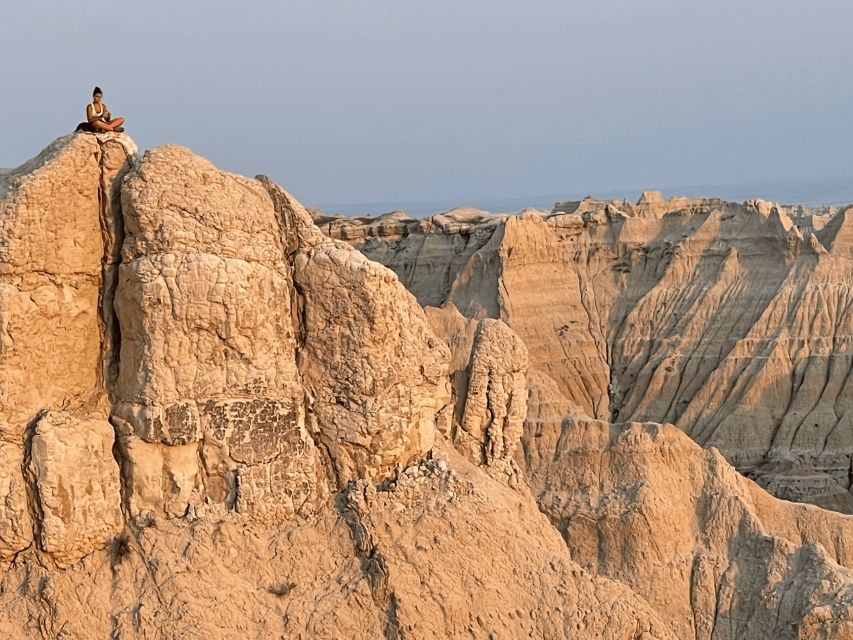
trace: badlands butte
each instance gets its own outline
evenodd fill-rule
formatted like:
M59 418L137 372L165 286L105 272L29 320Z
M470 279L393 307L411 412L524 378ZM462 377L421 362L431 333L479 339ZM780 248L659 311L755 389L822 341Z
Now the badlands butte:
M311 217L298 201L270 180L229 175L180 145L139 152L122 133L61 137L21 167L0 172L0 632L11 639L312 638L838 639L853 638L853 412L851 282L853 275L853 209L810 212L766 204L642 197L637 204L586 200L510 217L463 209L417 221L397 213L373 219Z

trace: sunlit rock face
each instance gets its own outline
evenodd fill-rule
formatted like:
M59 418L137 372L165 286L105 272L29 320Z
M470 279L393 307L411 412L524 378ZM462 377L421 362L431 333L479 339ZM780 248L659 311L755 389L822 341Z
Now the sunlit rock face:
M9 559L35 544L61 562L67 562L102 546L121 524L115 513L119 503L116 462L112 456L113 429L109 426L108 377L112 343L102 304L114 271L112 251L120 223L115 222L110 203L129 167L136 148L128 137L112 134L104 136L65 136L55 141L36 157L17 168L0 171L0 496L0 557ZM62 479L92 454L101 458L78 479ZM75 439L75 424L89 425L93 433ZM104 482L103 487L90 490L86 479ZM61 418L47 411L62 411Z
M585 271L551 271L535 291L508 302L566 240L599 225L602 239L633 216L660 225L672 205L651 194L635 207L564 206L558 234L553 217L532 212L511 220L469 210L431 220L430 258L411 263L422 284L416 296L456 303L424 310L394 272L319 230L300 203L270 180L229 175L181 146L158 147L140 155L127 135L67 135L17 169L0 171L0 630L9 638L141 638L168 637L409 638L590 638L643 640L683 638L846 638L853 623L849 517L775 499L672 425L609 422L585 415L616 412L632 403L610 378L613 337L601 319L640 307L623 299L621 276L607 280L590 257ZM784 488L812 496L816 483L792 462L763 460L753 476L765 484L797 476ZM829 255L843 244L838 221L830 216L809 238L811 255ZM406 218L398 214L378 225L388 257L404 250ZM788 230L793 263L800 259L795 226L761 203L748 209ZM332 228L370 242L375 230L330 221ZM549 304L573 319L544 334ZM744 247L723 259L720 269L737 276ZM581 302L563 297L560 286L589 286ZM442 266L437 260L449 250L457 257ZM562 356L543 366L557 343ZM838 482L827 469L822 482Z
M732 464L781 497L814 503L853 514L850 490L853 449L853 308L850 303L853 272L853 207L818 215L757 200L739 204L715 200L665 199L652 191L635 203L592 200L558 203L552 212L527 211L515 217L460 210L417 221L399 213L374 219L322 218L320 227L335 237L346 238L369 257L391 267L423 305L439 307L451 304L466 318L492 317L504 321L522 338L530 354L530 416L558 421L575 412L597 420L669 422L678 426L700 444L717 447ZM528 417L526 431L537 428Z

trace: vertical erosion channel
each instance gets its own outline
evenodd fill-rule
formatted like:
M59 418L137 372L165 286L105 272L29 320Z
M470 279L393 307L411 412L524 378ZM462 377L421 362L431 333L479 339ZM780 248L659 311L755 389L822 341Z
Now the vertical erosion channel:
M131 168L133 158L122 143L114 140L99 141L100 153L99 159L100 169L99 202L101 230L103 241L102 272L102 283L99 302L100 309L102 374L104 387L108 399L112 404L117 375L121 340L119 323L113 305L118 278L118 268L121 261L121 249L124 238L124 224L121 207L121 185L125 176Z
M99 140L99 207L100 225L103 242L102 277L99 295L99 319L101 331L101 363L100 372L108 411L112 416L112 407L116 399L116 385L118 376L121 341L121 331L114 304L121 260L121 250L124 239L124 223L121 202L121 188L124 178L132 167L134 156L122 142L113 139ZM122 510L127 523L129 520L129 502L127 477L128 467L125 452L117 429L113 450L113 455L119 468Z

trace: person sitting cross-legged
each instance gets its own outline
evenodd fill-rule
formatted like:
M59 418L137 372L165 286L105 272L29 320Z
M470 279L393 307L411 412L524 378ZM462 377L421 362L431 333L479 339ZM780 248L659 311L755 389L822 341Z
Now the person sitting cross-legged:
M93 102L87 106L86 111L87 121L95 133L106 132L123 132L124 117L119 117L112 119L108 108L102 101L103 93L99 87L95 87L93 94Z

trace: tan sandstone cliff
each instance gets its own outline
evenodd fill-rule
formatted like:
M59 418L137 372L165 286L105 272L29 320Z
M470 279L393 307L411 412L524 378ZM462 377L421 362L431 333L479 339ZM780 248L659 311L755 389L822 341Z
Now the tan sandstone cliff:
M126 135L64 136L25 166L0 172L0 628L9 638L621 638L849 638L853 633L850 518L777 500L672 427L608 424L582 417L577 406L595 412L559 384L572 380L604 409L610 398L594 394L595 367L542 368L543 347L512 320L479 317L476 293L502 270L501 236L545 223L531 213L496 234L495 221L476 212L435 222L453 235L473 224L483 244L451 265L459 306L424 311L393 272L342 242L325 237L294 198L265 178L249 179L223 172L180 146L157 147L139 157ZM575 346L564 358L596 358L584 331L572 326L562 332Z
M331 236L346 239L366 255L392 268L423 305L440 307L451 304L466 318L499 318L515 330L528 348L531 373L531 403L563 404L563 416L578 411L591 418L608 421L647 421L675 423L700 444L717 447L731 462L779 496L853 513L853 497L850 493L853 452L853 313L851 305L853 274L853 207L819 216L754 200L740 205L719 200L664 199L651 192L635 203L593 201L558 203L552 213L528 211L514 217L462 209L416 221L399 212L374 219L318 218L318 225ZM549 410L529 406L531 415Z
M160 147L137 159L127 137L79 135L61 138L33 161L3 175L0 301L2 420L2 569L0 629L10 638L352 637L559 637L576 631L590 637L671 637L665 623L626 586L587 574L569 558L566 547L527 494L508 488L440 443L451 414L448 347L431 333L422 309L389 270L319 233L300 204L272 183L225 174L180 146Z

